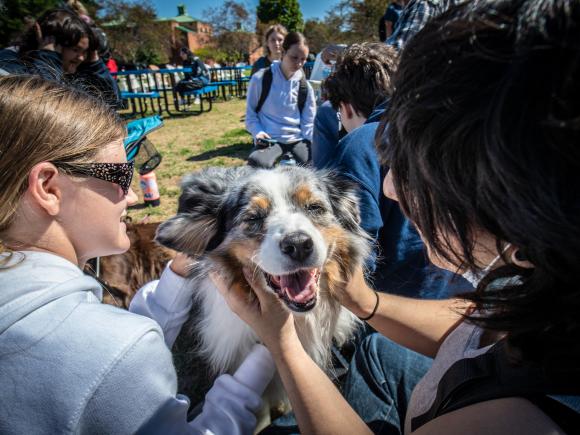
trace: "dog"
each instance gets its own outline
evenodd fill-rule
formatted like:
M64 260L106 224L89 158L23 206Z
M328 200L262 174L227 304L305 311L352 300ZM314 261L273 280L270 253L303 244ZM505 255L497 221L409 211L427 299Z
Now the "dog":
M208 276L210 271L217 271L231 284L235 282L247 285L241 268L248 267L262 276L269 290L278 294L294 317L297 332L306 351L320 367L328 372L332 365L332 343L340 346L352 337L361 322L338 302L339 293L356 268L362 265L370 250L370 238L361 228L356 184L329 172L319 172L303 167L279 167L269 170L246 167L232 168L211 168L187 176L183 179L177 214L159 226L155 239L162 245L188 254L195 260L189 278L194 289L195 302L190 319L183 327L174 349L181 391L193 397L196 393L188 390L197 388L206 381L203 389L207 390L218 374L233 373L259 338L229 307ZM265 402L271 409L288 410L288 402L280 380L277 376L263 395Z
M159 223L148 223L144 222L133 223L129 218L126 222L128 235L131 242L131 248L126 253L103 257L99 259L99 277L104 289L102 302L127 309L132 298L141 286L152 280L158 279L167 263L175 256L175 252L170 250L155 243L154 239ZM97 270L90 270L91 274L95 274Z

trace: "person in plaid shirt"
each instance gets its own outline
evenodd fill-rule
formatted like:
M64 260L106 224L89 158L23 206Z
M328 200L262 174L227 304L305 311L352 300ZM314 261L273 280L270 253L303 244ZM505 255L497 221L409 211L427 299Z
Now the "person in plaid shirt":
M401 50L412 36L419 32L430 19L439 16L450 8L467 0L411 0L407 5L399 18L396 26L392 35L387 39L386 43L392 46L398 50Z

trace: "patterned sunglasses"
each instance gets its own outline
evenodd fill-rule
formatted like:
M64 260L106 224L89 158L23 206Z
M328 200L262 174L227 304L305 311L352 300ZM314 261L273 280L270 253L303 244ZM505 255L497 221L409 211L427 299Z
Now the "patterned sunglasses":
M126 163L90 163L86 164L78 163L73 164L60 162L53 162L54 165L70 174L85 177L91 177L99 179L119 185L126 196L128 194L130 187L134 170L134 161Z

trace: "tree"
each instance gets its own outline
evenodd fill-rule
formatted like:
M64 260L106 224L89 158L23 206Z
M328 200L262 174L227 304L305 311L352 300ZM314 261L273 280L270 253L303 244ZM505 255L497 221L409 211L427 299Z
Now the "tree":
M0 0L0 47L4 47L15 41L19 35L26 31L27 27L33 23L35 19L41 15L46 11L58 7L62 7L63 1L59 0ZM96 2L92 0L84 0L83 3L91 13L96 13L98 6Z
M224 32L238 32L236 31L251 32L255 27L255 17L251 14L243 3L233 0L227 0L219 7L214 7L204 10L203 14L207 22L211 24L215 35L218 35Z
M279 23L285 26L290 31L302 31L304 27L303 18L298 1L299 0L260 0L257 9L257 19L263 24L268 24Z
M32 24L33 20L39 16L45 11L58 6L60 2L57 0L30 0L26 1L12 0L0 1L0 46L4 47L13 42L18 35L23 33L26 29L28 24Z
M171 42L168 38L167 29L167 23L156 22L156 14L152 5L147 0L138 4L124 0L106 0L103 4L100 21L107 35L114 57L119 59L124 63L137 64L135 63L149 64L168 63L171 50Z
M240 31L236 32L222 32L216 39L218 49L227 55L226 61L233 62L244 61L249 56L250 52L260 45L254 32L243 32Z
M388 0L342 0L337 7L340 11L340 19L342 22L343 36L346 42L350 43L368 41L378 41L378 24L386 9Z

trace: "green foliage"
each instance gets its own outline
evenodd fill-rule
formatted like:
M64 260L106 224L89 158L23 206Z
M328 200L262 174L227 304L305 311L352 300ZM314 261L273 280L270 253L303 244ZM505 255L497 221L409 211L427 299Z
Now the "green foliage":
M147 1L138 3L125 0L105 0L103 4L103 9L99 20L107 35L114 57L124 63L160 64L168 62L171 48L168 38L169 24L156 21L156 15L154 7Z
M203 11L204 21L209 22L212 26L214 35L218 35L224 32L235 32L239 31L246 32L252 32L255 26L255 17L248 10L242 2L234 0L227 0L219 7L212 7Z
M298 0L260 0L257 9L257 14L258 20L262 23L279 23L285 26L290 31L302 31L304 28L303 16L299 5Z
M8 45L27 29L26 20L29 19L31 23L45 11L59 6L61 2L57 0L0 0L0 46L3 47Z

